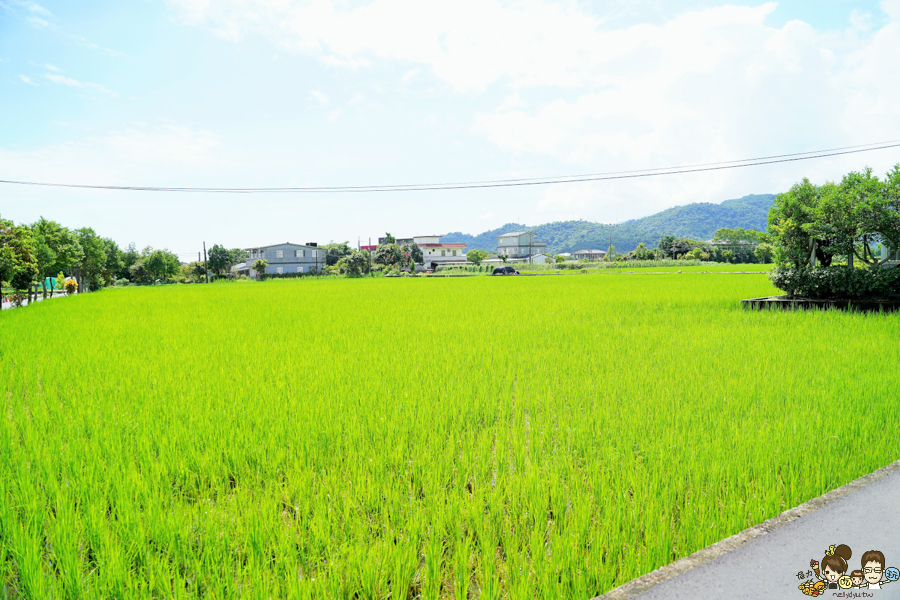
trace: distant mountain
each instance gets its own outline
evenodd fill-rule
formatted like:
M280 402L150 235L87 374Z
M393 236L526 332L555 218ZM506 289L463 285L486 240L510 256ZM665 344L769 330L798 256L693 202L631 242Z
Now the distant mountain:
M530 227L522 224L509 223L497 229L474 235L452 232L443 236L442 241L453 243L465 243L469 249L480 248L491 252L496 251L497 235L509 232L527 230L535 232L539 241L547 242L546 253L551 254L594 248L605 250L609 244L610 235L617 252L629 252L643 242L649 247L655 247L659 239L665 235L704 240L711 239L717 229L724 228L737 228L765 230L767 226L767 215L775 196L771 194L762 194L724 201L720 204L706 203L695 203L671 208L653 215L617 224L604 224L585 221L566 221L549 223Z

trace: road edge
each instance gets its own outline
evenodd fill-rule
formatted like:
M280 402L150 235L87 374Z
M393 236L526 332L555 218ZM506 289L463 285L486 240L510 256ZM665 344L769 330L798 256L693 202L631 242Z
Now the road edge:
M811 500L787 510L776 516L704 548L692 554L628 582L591 600L626 600L631 599L657 585L699 566L709 562L749 542L819 509L834 501L884 478L900 469L900 459L890 464Z

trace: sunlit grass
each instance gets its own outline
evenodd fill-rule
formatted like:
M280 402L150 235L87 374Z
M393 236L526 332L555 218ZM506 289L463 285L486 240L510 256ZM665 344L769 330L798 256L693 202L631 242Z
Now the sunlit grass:
M44 303L0 314L0 371L4 392L0 425L0 594L37 598L264 597L326 598L589 598L897 459L896 389L900 389L900 316L813 312L744 312L738 300L777 293L764 275L682 274L651 276L318 280L111 290Z

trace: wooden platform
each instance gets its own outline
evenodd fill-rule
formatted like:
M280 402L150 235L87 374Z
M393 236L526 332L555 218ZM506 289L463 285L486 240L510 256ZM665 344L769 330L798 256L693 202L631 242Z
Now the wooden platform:
M786 309L801 310L817 309L821 310L828 309L833 309L866 312L889 312L900 311L900 298L863 300L839 299L816 299L786 296L786 295L741 300L741 304L746 309Z

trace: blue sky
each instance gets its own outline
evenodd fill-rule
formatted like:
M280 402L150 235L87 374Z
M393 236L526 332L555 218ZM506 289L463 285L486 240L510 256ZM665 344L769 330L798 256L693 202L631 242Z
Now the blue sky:
M803 151L900 138L900 1L797 1L741 3L654 1L569 2L477 0L431 3L409 0L344 1L340 0L186 0L115 2L0 0L0 179L119 185L240 187L245 186L352 185L479 180L649 168ZM189 258L203 241L241 247L284 241L357 241L389 231L402 236L460 230L473 234L514 220L531 224L578 218L610 223L643 216L674 205L780 191L805 176L820 182L869 164L881 172L900 160L894 150L819 161L631 181L508 189L354 195L224 195L91 191L0 186L0 216L30 223L42 215L73 227L88 225L120 242L169 248Z

